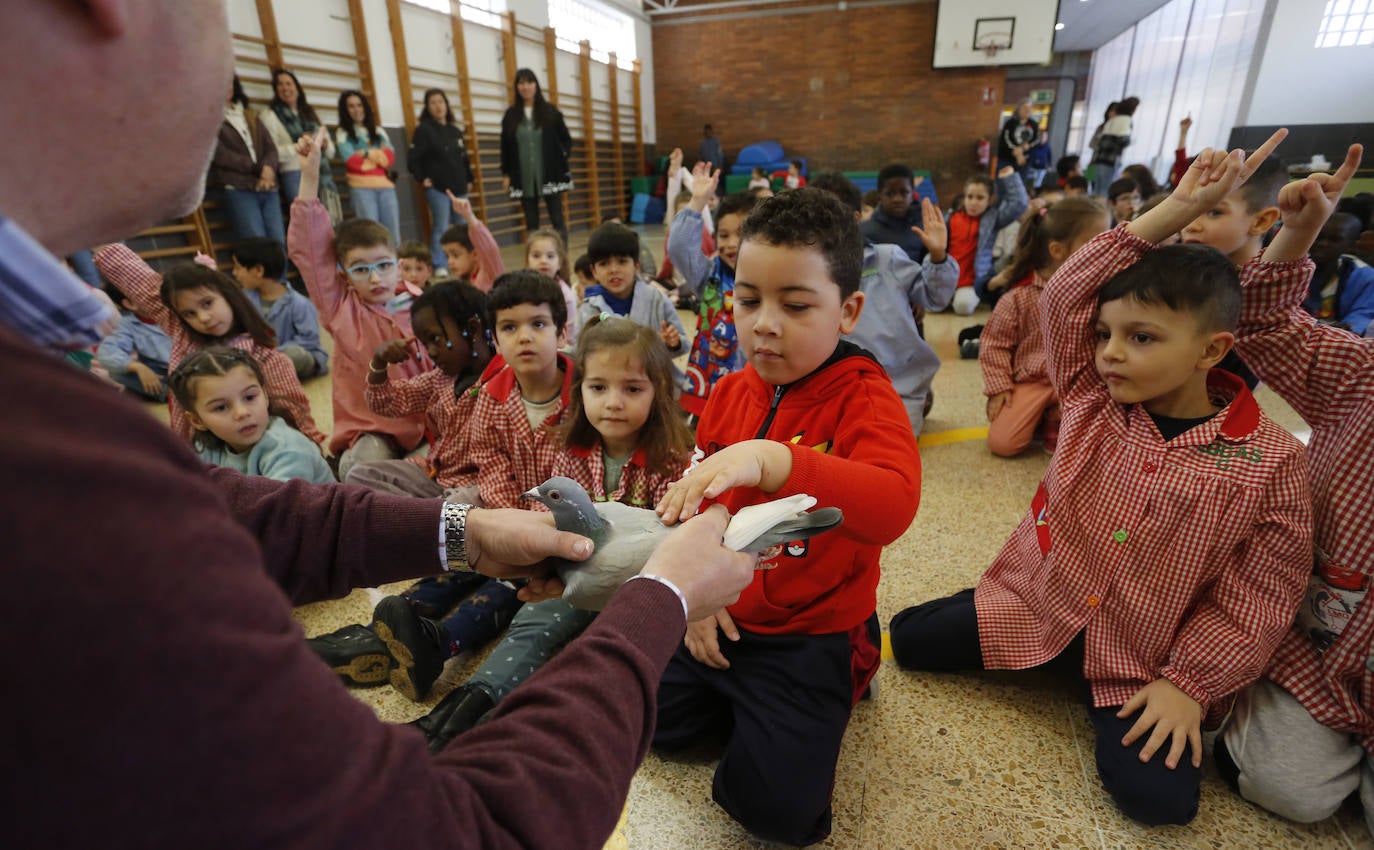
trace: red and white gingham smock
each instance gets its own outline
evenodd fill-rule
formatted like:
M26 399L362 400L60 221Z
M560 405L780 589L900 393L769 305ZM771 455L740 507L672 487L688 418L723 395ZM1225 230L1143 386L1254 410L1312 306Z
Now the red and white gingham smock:
M478 469L478 481L483 505L489 508L505 508L544 509L538 502L521 498L521 494L550 478L556 457L563 447L563 441L556 431L566 418L572 385L573 363L566 355L558 354L560 366L564 374L558 410L549 416L537 431L530 426L517 380L512 368L506 365L483 385L468 425L471 461Z
M126 245L116 242L102 249L94 259L100 272L110 279L142 314L151 318L168 334L172 342L169 370L173 370L191 353L203 347L192 339L184 323L161 301L162 276ZM308 399L290 359L277 349L261 346L247 333L218 340L217 344L248 352L260 366L269 399L287 410L295 421L296 428L317 444L324 446L329 438L314 423ZM187 414L169 393L169 420L174 431L189 441L193 435L193 428Z
M1282 264L1252 263L1264 272L1246 278L1238 350L1248 365L1304 418L1313 431L1308 449L1313 503L1316 556L1320 568L1328 572L1344 570L1363 576L1366 588L1374 571L1374 470L1369 453L1374 444L1374 342L1318 323L1301 309L1315 267L1308 259ZM1288 691L1322 724L1359 736L1366 751L1374 755L1374 674L1365 666L1374 646L1374 608L1367 597L1334 643L1322 654L1309 637L1294 627L1284 636L1267 676Z
M984 394L989 397L1011 390L1014 384L1049 382L1039 304L1047 281L1035 271L1031 281L1008 292L999 300L980 336L979 359L985 386Z
M1050 373L1064 408L1059 447L1028 513L978 585L975 598L984 661L989 668L1024 668L1044 663L1059 654L1079 632L1086 631L1084 670L1097 708L1122 704L1146 683L1164 676L1207 709L1224 709L1221 699L1258 678L1293 619L1311 568L1311 507L1302 445L1265 417L1241 380L1214 369L1208 387L1225 408L1212 419L1166 443L1143 406L1115 404L1095 368L1096 293L1108 279L1154 247L1121 228L1101 234L1075 253L1049 282L1041 302ZM1284 274L1281 270L1247 268L1246 274Z

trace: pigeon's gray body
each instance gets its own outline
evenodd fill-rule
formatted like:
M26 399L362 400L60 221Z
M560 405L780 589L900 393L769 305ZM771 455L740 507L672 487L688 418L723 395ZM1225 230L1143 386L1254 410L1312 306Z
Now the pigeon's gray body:
M560 563L557 570L566 587L563 597L569 604L588 610L601 610L621 584L641 571L653 552L672 529L664 525L653 510L628 506L615 502L593 502L580 484L566 477L555 477L524 494L548 506L558 528L589 537L595 544L594 554L586 562ZM759 552L788 542L805 539L840 524L843 514L836 508L826 508L799 514L794 507L776 521L765 520L768 526L737 549L741 551Z

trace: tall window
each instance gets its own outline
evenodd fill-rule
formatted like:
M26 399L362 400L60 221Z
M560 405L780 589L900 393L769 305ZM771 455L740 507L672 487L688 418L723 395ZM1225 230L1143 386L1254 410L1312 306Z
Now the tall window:
M615 52L620 69L631 70L637 55L634 22L630 15L591 0L549 0L549 20L557 35L558 48L575 53L580 52L580 42L586 39L590 44L592 58L604 63L609 60L609 53Z
M1374 45L1374 0L1327 0L1314 47L1319 48Z
M485 26L496 28L501 26L500 16L507 10L505 0L463 0L458 5L461 18ZM450 0L407 0L407 2L447 14L450 13Z

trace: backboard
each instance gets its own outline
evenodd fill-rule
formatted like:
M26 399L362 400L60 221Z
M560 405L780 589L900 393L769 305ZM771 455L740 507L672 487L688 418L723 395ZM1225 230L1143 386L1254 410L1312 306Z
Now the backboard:
M1057 0L939 0L933 60L933 68L1041 64L1050 60L1058 5Z

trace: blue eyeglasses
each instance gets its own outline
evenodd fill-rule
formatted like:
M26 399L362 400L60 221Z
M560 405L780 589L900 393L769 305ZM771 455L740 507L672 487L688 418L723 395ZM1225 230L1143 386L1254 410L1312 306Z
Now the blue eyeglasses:
M359 283L369 281L374 272L378 277L386 277L395 271L398 267L397 260L385 259L372 264L358 264L348 267L345 271L350 279Z

